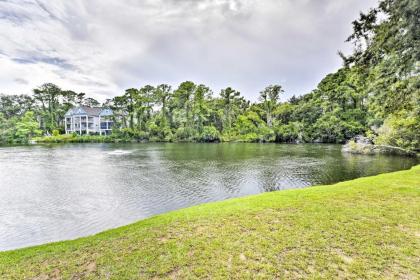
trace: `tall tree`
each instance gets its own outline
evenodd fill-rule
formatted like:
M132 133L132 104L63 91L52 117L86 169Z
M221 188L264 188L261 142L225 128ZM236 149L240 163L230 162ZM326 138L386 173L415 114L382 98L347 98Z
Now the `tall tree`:
M82 92L83 93L78 93L76 97L76 102L79 106L83 105L83 103L86 97L86 94Z
M204 85L198 85L195 90L194 95L192 114L194 116L192 116L194 124L194 129L201 133L203 129L204 125L208 118L208 106L207 101L211 96L212 92L209 87L208 87Z
M221 90L220 94L222 102L223 110L223 128L224 130L228 130L232 127L232 123L235 118L237 115L237 109L238 109L241 102L240 93L240 92L235 90L230 87Z
M43 122L42 123L44 129L51 131L59 127L60 123L60 119L58 111L60 104L60 99L62 92L60 88L56 85L51 83L46 83L35 89L34 90L34 94L33 96L35 100L39 102L41 106L42 118Z
M272 118L273 112L278 104L280 97L280 96L284 91L280 85L271 85L267 87L261 92L260 93L260 100L262 101L266 116L266 121L268 126L272 128Z
M98 107L100 104L100 102L93 98L89 97L85 99L82 104L85 106L90 107Z
M8 95L0 94L0 110L6 118L10 118L14 116L22 116L26 111L35 109L35 103L34 99L30 96L26 95Z
M167 117L168 112L167 111L169 99L171 98L171 86L166 84L161 84L156 87L155 96L156 103L161 106L161 122L162 126L167 126L168 124L168 115Z
M183 126L188 128L192 128L192 110L194 93L196 89L197 85L190 81L182 82L174 93L174 102L176 103L177 115L178 120Z
M129 128L133 129L134 127L134 120L136 112L136 99L138 98L139 92L136 88L131 88L126 90L124 95L119 98L115 100L117 104L120 104L123 108L123 110L127 112L129 119Z
M137 111L137 116L139 123L138 123L140 131L141 130L145 130L146 128L146 123L150 120L152 115L155 98L154 93L155 95L155 89L152 85L147 85L139 89L138 94L135 100L136 104L135 106Z
M353 43L355 47L353 53L347 57L342 55L346 64L351 66L355 65L364 70L363 76L368 76L365 86L369 92L370 108L376 112L377 117L384 119L386 115L403 109L412 110L418 96L419 76L420 44L420 2L416 0L382 0L377 8L372 9L367 13L361 13L359 19L353 22L353 33L349 36L348 41Z

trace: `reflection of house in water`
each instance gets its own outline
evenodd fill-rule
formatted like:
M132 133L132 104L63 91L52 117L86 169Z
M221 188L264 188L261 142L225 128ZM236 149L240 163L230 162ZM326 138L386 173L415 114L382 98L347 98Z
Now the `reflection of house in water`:
M70 109L65 115L65 128L66 134L76 133L80 135L87 134L95 134L106 135L111 134L113 123L113 111L108 108L94 107L81 106Z

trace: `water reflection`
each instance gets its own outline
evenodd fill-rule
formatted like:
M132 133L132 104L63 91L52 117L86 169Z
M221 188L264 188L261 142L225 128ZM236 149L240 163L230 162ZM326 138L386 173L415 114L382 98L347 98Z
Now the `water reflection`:
M413 159L398 157L370 156L358 156L342 154L338 145L286 145L264 144L137 144L129 145L107 144L77 144L73 145L61 145L0 148L0 250L9 249L59 240L75 238L133 222L151 215L201 203L269 191L306 187L311 185L332 183L353 178L409 168L417 162Z

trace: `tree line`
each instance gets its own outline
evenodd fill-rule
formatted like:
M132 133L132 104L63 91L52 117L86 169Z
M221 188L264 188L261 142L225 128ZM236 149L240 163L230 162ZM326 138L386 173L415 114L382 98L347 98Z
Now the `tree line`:
M290 143L303 142L342 143L358 135L365 135L377 143L391 145L419 151L420 139L420 84L419 71L420 3L414 0L382 0L377 7L365 13L361 13L359 18L353 22L353 32L346 40L354 46L352 54L339 53L343 60L343 67L325 77L312 92L280 103L280 98L284 92L282 85L271 85L260 91L258 101L252 103L243 97L238 90L228 87L215 94L208 86L187 81L174 88L166 84L127 89L122 95L106 100L102 106L112 108L115 114L115 127L111 137L115 139L145 141L197 141L204 142L227 141L262 142L285 142ZM45 84L33 90L33 95L0 95L0 142L25 142L36 135L64 133L63 120L65 112L74 105L99 106L99 102L81 93L61 89L53 84Z

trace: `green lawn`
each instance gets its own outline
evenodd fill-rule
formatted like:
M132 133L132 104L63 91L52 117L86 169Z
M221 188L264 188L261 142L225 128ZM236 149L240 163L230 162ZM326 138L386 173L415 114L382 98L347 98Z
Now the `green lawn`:
M420 279L420 165L410 170L354 180L333 185L270 193L203 205L160 215L134 224L81 239L56 243L19 250L0 253L0 279L135 279L164 278L175 279L202 278L223 279L227 278L254 279L340 278L353 279Z

